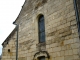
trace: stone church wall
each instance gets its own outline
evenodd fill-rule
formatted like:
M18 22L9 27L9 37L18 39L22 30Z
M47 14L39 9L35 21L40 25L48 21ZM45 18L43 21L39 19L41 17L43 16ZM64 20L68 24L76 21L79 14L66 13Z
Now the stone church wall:
M80 57L80 52L79 48L80 44L78 30L77 25L75 12L73 0L26 0L18 17L15 22L18 24L19 24L19 41L18 60L38 60L38 57L43 56L47 57L46 58L46 60L78 60L80 59L79 55ZM39 43L38 30L38 21L39 15L42 15L40 14L44 15L45 23L45 36L46 42L44 43ZM9 40L12 41L14 40ZM6 47L7 48L8 44ZM4 58L3 60L5 60Z

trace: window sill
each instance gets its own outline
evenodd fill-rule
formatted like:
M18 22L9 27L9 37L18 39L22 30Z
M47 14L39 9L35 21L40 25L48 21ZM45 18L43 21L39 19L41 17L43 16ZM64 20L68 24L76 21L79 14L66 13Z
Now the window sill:
M40 43L36 44L37 50L38 51L46 51L46 43L44 42L45 43Z

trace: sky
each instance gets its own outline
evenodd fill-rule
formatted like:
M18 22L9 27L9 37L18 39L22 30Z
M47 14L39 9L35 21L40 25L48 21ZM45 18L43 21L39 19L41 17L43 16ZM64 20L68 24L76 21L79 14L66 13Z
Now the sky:
M2 52L2 45L3 41L7 38L10 33L11 33L15 26L12 24L16 19L19 14L21 9L23 5L25 0L0 0L0 56Z

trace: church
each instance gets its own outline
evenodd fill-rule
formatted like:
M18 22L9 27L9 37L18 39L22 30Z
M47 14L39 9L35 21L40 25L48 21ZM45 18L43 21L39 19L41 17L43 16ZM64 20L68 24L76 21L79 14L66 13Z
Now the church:
M0 60L80 60L80 0L25 0L25 1L20 12L18 16L14 22L13 24L17 25L16 26L12 32L10 34L5 40L2 44L3 48L2 49L2 59Z

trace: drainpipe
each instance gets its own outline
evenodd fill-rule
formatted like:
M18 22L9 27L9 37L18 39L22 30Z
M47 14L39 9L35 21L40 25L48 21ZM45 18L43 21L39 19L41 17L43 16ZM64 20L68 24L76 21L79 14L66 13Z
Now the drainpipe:
M80 24L79 26L80 23L79 18L79 14L77 6L77 0L73 0L74 4L75 11L76 15L76 19L78 28L79 37L80 39Z
M18 60L18 37L19 25L17 23L13 22L14 25L16 25L17 31L16 29L17 33L16 44L16 60Z

